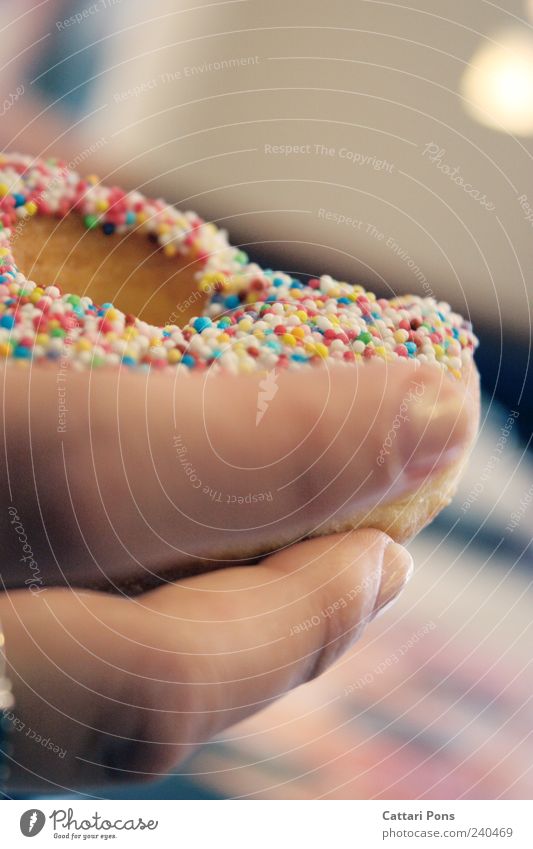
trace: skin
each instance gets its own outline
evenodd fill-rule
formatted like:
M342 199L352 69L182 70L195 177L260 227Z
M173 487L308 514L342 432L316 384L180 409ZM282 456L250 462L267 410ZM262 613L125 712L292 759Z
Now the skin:
M329 520L367 504L391 500L457 460L473 441L477 380L473 370L464 381L451 380L439 369L394 363L358 368L333 368L278 375L278 390L258 426L256 416L260 377L208 379L204 374L181 379L110 372L67 374L67 431L57 433L57 370L8 368L3 372L5 456L2 460L5 563L1 578L14 587L0 597L0 609L16 702L14 713L26 728L13 732L12 785L43 789L99 786L106 782L151 779L175 767L199 744L324 670L358 638L376 613L396 597L411 573L411 556L381 531L365 529L298 542ZM116 583L132 570L164 571L177 563L183 571L225 565L223 569L170 582L134 597L53 584L107 579ZM39 568L41 583L16 590L28 568L20 562L20 543L8 517L14 504ZM424 388L397 431L384 463L375 462L413 379ZM212 491L227 493L272 492L272 501L245 504L213 500ZM272 553L253 565L234 554L259 538ZM203 486L195 488L176 454L176 431ZM25 732L29 727L67 752L62 758L36 743ZM320 611L343 598L350 601L333 616L324 618ZM315 617L316 626L298 630L298 624Z

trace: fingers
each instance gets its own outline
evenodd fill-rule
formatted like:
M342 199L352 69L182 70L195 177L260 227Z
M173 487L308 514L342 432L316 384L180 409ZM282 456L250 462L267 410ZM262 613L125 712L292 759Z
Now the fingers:
M149 703L143 705L144 726L136 746L113 748L112 764L119 772L156 773L169 769L189 752L190 746L208 740L219 731L262 708L287 691L319 675L359 637L373 616L397 596L409 578L413 564L409 554L379 531L363 530L306 542L264 560L259 566L235 568L197 577L180 584L157 589L138 600L143 608L144 632L152 642L144 649L142 666L147 672L142 692L149 693Z
M14 501L26 501L26 513L51 580L87 581L88 573L100 581L106 576L120 582L126 576L194 569L198 563L241 561L311 535L319 527L340 525L355 512L392 501L458 458L472 440L477 416L475 370L469 382L454 381L436 367L416 367L410 363L370 364L360 368L326 368L274 375L265 386L263 376L176 376L128 374L120 371L69 375L66 427L58 433L56 370L39 369L38 380L23 372L6 371L7 470ZM60 569L67 562L69 574L61 576Z
M12 774L14 785L50 790L97 786L107 780L145 779L159 775L177 764L198 744L242 718L268 705L283 693L321 673L360 636L371 618L395 598L409 578L412 562L407 552L379 531L365 530L309 541L266 559L259 566L234 568L201 576L127 600L100 593L50 589L38 596L21 590L1 595L0 607L15 695ZM37 735L47 746L34 742Z

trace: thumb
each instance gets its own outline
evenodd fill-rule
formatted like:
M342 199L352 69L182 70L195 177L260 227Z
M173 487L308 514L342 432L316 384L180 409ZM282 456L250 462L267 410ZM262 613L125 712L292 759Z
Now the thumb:
M264 707L285 692L316 677L337 659L361 634L376 613L395 599L411 575L412 560L407 551L381 532L367 529L305 542L265 559L259 566L227 569L154 590L138 600L146 609L145 623L152 621L144 666L146 673L140 694L150 692L142 737L135 746L121 746L121 752L128 757L127 772L150 774L168 770L187 754L190 746L209 740L216 733Z

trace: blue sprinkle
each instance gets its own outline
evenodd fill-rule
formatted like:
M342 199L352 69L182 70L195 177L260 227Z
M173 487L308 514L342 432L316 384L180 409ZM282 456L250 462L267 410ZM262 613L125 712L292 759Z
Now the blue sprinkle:
M130 356L124 356L122 359L122 363L125 365L129 366L133 366L137 363L136 362L134 358Z
M127 212L125 222L127 225L131 225L135 223L136 219L136 215L135 213L130 211L131 212Z
M237 294L232 294L225 298L224 304L227 308L232 309L238 307L240 303L240 300Z
M210 318L204 316L196 319L193 324L195 330L200 333L207 328L211 326L212 323Z
M212 359L217 359L221 356L223 352L221 350L217 349L215 349L212 353Z
M11 329L15 326L15 320L13 316L9 315L3 315L0 319L0 325L2 328Z
M304 284L296 279L292 279L291 282L291 288L298 289L302 289L304 288Z
M105 235L112 235L115 231L115 225L111 222L105 222L103 225L102 229Z
M268 339L270 340L266 340L265 345L267 346L276 352L280 352L281 350L281 346L277 340L275 339Z
M231 319L228 317L223 317L218 321L218 326L221 328L225 328L231 325Z
M11 282L8 276L2 275L0 275L0 284L6 283L7 282Z
M106 309L105 310L113 308L113 304L109 302L108 302L101 304L102 309Z
M182 358L181 363L189 367L193 367L195 365L195 361L194 357L188 354L184 354Z
M15 350L13 354L15 358L27 359L31 359L32 355L32 351L30 348L18 346Z
M15 201L15 207L19 207L25 204L25 199L24 195L17 193L13 193L13 197Z
M417 349L417 345L413 342L408 341L404 343L405 346L410 356L414 356L416 353Z
M307 362L307 357L303 354L297 353L295 353L291 355L291 359L296 362Z
M342 296L337 299L338 303L343 304L348 304L352 303L349 298Z
M272 282L274 287L278 288L284 285L286 281L282 278L278 277L274 277Z

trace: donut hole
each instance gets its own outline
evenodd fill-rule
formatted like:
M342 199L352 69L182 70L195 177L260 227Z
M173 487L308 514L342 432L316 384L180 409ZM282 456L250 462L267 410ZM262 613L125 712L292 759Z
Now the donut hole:
M72 214L61 220L45 217L28 218L21 227L13 232L12 249L16 263L26 277L41 286L58 285L63 292L88 296L97 304L110 302L123 311L135 315L148 322L160 326L170 323L183 324L190 318L201 313L206 299L194 277L200 262L181 257L167 257L157 245L144 235L133 232L122 235L105 235L101 229L88 230L78 215Z

